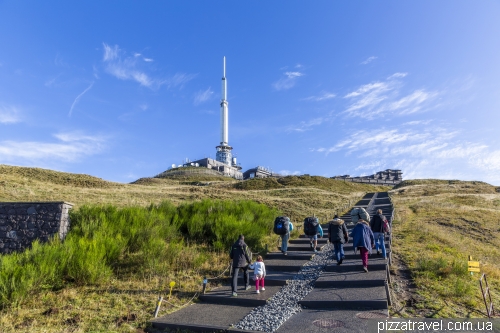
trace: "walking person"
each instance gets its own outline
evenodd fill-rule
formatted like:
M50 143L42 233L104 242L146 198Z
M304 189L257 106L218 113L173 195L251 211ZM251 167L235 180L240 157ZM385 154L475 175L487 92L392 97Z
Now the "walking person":
M247 290L251 288L249 284L249 265L251 262L251 254L250 250L244 241L244 236L240 234L238 240L232 245L230 253L230 258L233 260L232 265L232 296L237 297L237 291L238 273L241 268L243 272L244 286L245 284L244 290Z
M376 249L377 251L377 255L380 255L380 248L381 248L384 259L387 259L387 256L385 244L385 238L384 221L387 221L386 217L382 214L382 210L378 208L377 214L373 216L370 222L370 226L372 231L374 235Z
M309 237L310 243L310 247L315 251L313 252L318 252L317 249L317 245L318 233L322 238L323 236L323 230L320 224L319 225L319 220L317 217L313 216L314 217L309 217L305 218L304 223L304 231L305 235Z
M284 255L288 255L287 254L288 241L290 236L290 232L293 231L293 225L289 218L285 216L280 216L275 219L274 226L274 232L281 237L282 241L281 247L281 251Z
M256 292L258 295L261 291L265 291L264 280L264 279L266 275L265 265L263 261L262 255L258 255L257 257L257 261L253 264L254 274L253 278L255 279ZM259 289L259 284L260 286L260 292Z
M357 223L353 229L351 233L353 240L353 248L360 250L361 260L362 258L363 270L368 273L368 254L371 254L371 249L375 246L374 241L374 236L368 222L360 218Z
M334 254L337 261L337 265L341 265L344 259L344 255L343 244L348 242L349 237L348 236L348 231L346 225L342 219L338 218L338 215L335 215L333 220L330 221L328 227L329 241L333 244L334 248Z

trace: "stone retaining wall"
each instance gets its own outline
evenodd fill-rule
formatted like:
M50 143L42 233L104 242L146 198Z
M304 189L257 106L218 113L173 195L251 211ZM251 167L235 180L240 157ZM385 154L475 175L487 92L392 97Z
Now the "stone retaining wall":
M0 254L10 253L14 251L22 251L30 246L33 241L38 239L42 242L46 242L53 236L58 235L62 241L65 237L70 227L69 210L74 205L64 202L4 202L0 204Z

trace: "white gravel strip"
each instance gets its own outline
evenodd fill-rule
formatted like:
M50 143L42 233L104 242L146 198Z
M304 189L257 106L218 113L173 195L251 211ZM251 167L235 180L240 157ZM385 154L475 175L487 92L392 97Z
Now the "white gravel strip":
M326 265L334 262L333 255L333 246L330 244L323 247L309 262L305 263L299 272L277 293L270 299L266 305L260 306L255 308L237 324L234 326L239 329L269 332L274 332L287 320L293 315L301 311L301 306L297 303L306 296L314 287L314 282L320 275L323 271Z

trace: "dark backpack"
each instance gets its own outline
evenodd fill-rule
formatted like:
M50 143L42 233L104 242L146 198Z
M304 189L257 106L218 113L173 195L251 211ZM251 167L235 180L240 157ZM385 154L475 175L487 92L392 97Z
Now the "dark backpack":
M318 218L314 217L306 217L304 221L304 231L305 235L309 236L313 236L319 233L319 223Z
M289 223L290 221L288 217L282 216L280 216L276 218L274 222L274 228L273 230L275 234L280 235L284 235L288 233L289 231Z

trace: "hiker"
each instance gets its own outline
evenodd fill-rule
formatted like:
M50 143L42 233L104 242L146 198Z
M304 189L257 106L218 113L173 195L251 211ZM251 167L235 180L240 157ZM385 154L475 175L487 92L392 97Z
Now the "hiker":
M317 245L318 233L322 238L323 236L323 230L319 222L318 218L313 216L314 217L309 217L305 218L304 223L304 231L305 235L309 237L310 243L310 247L315 251L313 252L318 252L317 249Z
M360 218L351 233L353 240L353 247L355 250L359 248L362 261L364 271L368 273L368 254L371 254L371 250L374 246L374 236L372 231L368 223L364 220Z
M334 254L337 261L337 265L341 265L345 257L344 255L343 244L348 242L349 237L348 236L348 231L346 225L342 219L338 218L338 215L335 215L333 220L330 221L328 227L329 241L333 244L334 248Z
M377 253L377 255L380 255L380 247L382 250L382 254L385 260L387 257L385 243L385 238L384 221L388 224L386 217L382 213L382 209L377 209L377 215L374 215L371 220L370 223L371 230L373 231Z
M275 219L274 226L274 232L282 238L281 252L285 255L287 255L287 251L288 241L290 236L290 232L293 231L293 225L289 218L285 216L280 216Z
M239 269L241 268L243 271L244 283L245 285L244 290L247 290L251 288L249 284L249 274L248 269L251 262L251 254L250 250L244 241L244 236L240 234L238 240L232 245L230 253L230 258L233 260L232 265L232 296L237 297L237 285Z
M266 275L265 265L263 261L262 255L258 255L257 257L257 261L252 265L254 270L254 274L253 279L255 280L256 292L258 294L260 293L259 288L259 283L260 285L260 289L261 291L265 291L264 283L264 279Z

